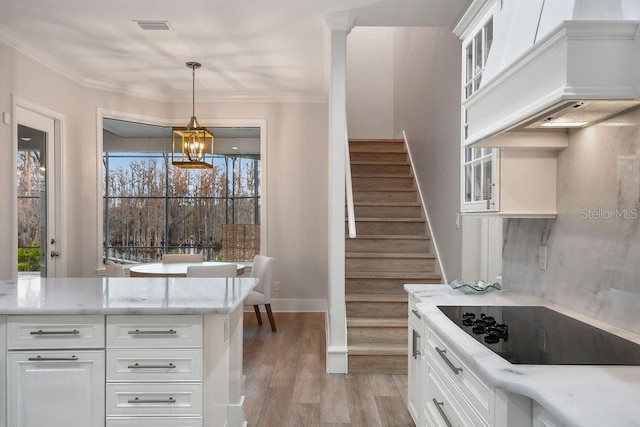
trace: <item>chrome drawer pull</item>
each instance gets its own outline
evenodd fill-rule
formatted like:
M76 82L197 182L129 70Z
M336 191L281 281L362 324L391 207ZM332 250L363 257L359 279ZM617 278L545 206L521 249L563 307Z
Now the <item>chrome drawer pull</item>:
M163 331L161 330L143 330L135 329L137 330L128 331L129 336L130 335L174 335L178 333L176 331L172 329Z
M28 361L77 361L78 357L77 356L65 357L44 357L38 356L36 357L30 357L29 356Z
M421 315L419 313L416 309L411 309L411 312L419 319L421 319Z
M412 337L412 355L414 359L417 359L417 356L421 353L418 349L419 345L418 343L418 339L420 336L418 332L417 334L417 331L412 329L413 336Z
M452 425L449 420L441 406L444 406L444 401L442 402L438 402L434 397L432 400L436 408L447 426L448 427L452 427Z
M441 349L437 347L435 348L438 353L444 360L454 373L457 374L462 371L462 368L455 367L451 361L447 358L446 353L446 349L444 350Z
M127 368L130 369L175 369L176 367L177 366L172 363L167 364L169 365L141 365L137 363L133 364L135 365L128 365Z
M132 400L128 400L127 403L176 403L176 401L174 398L170 397L167 399L140 399L136 397L136 398Z
M79 335L80 333L79 331L74 329L75 330L67 331L45 331L41 330L35 331L31 331L30 334L39 336L46 335Z

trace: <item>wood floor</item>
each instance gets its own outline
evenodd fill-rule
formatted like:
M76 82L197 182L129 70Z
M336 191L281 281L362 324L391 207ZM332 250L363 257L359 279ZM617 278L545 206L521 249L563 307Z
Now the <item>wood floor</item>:
M325 313L274 313L277 330L274 334L266 323L258 327L254 313L244 313L244 356L243 367L245 400L244 404L245 416L250 426L286 427L311 426L414 426L407 409L407 375L361 374L325 374Z

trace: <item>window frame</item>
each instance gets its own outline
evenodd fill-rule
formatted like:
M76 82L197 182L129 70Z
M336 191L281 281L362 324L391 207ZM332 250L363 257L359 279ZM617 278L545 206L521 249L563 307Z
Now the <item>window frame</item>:
M129 121L143 124L167 127L183 126L184 118L170 119L96 107L96 156L95 160L98 168L95 181L96 189L95 195L96 217L94 256L97 275L101 275L104 268L103 262L104 234L103 178L102 165L104 128L103 124L105 119ZM259 254L267 255L266 249L269 245L268 221L269 217L268 205L267 201L269 197L268 190L269 163L268 136L268 122L266 118L250 118L214 119L203 116L200 121L213 128L258 128L260 136L260 205L259 211L260 223Z
M237 202L241 200L253 200L253 224L259 225L260 194L259 173L253 176L255 186L249 195L239 195L236 185L238 181L249 180L248 176L239 176L250 170L254 174L260 170L260 160L258 156L228 155L214 155L214 161L221 170L220 175L213 179L218 183L220 178L225 179L220 194L197 195L193 194L179 195L173 194L170 180L171 168L175 167L170 162L170 152L139 152L103 151L103 203L104 221L103 258L110 259L117 248L123 249L122 254L150 253L156 256L142 257L131 261L153 262L158 260L163 253L188 252L195 250L201 251L208 260L214 260L220 255L223 233L221 227L217 234L211 234L207 242L190 239L179 239L185 243L176 244L173 228L176 224L176 218L172 218L170 212L181 206L188 210L192 207L212 204L220 206L205 210L205 214L220 215L220 209L225 221L213 226L232 225L237 224ZM136 202L141 205L146 205L151 201L161 201L163 205L161 209L164 213L162 231L162 239L154 245L141 246L134 243L117 245L109 240L109 229L112 223L110 219L110 208L114 203L124 205L124 201ZM130 163L137 160L155 159L161 168L164 178L163 194L110 195L106 182L115 175L111 175L110 161L118 158ZM193 179L198 180L197 174L210 172L208 170L187 170L189 182ZM237 261L250 261L250 259L238 259ZM118 170L113 168L113 174Z

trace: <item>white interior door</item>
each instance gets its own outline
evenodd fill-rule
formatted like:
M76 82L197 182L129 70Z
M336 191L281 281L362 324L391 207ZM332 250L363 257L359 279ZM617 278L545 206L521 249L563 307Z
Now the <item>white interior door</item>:
M17 129L17 176L16 183L18 187L16 204L17 214L17 250L22 251L18 261L20 274L39 272L42 277L55 277L59 256L57 231L55 165L56 124L54 119L48 116L18 105L15 110ZM39 269L29 264L31 248L39 248Z

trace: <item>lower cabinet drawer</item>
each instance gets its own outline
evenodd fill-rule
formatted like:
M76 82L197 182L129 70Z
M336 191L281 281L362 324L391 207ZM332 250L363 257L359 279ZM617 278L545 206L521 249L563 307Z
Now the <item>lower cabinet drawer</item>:
M181 384L177 383L165 384L140 384L119 383L106 385L106 416L153 416L198 417L202 416L202 384Z
M187 347L196 348L203 346L203 324L202 316L190 315L147 315L141 316L111 315L106 318L106 340L107 348L183 348Z
M427 354L427 359L429 366L427 377L427 387L428 393L426 397L425 415L427 420L427 425L442 426L467 426L471 427L490 426L487 422L479 416L457 391L446 386L444 380L438 370L433 368L431 357Z
M100 315L37 315L33 316L25 315L12 315L8 317L7 332L7 348L12 349L30 349L97 348L105 348L105 323L104 316Z
M428 330L425 345L425 353L431 356L435 364L439 367L442 378L449 381L457 386L462 393L469 401L477 412L483 416L486 420L493 420L494 414L494 391L471 369L431 330Z
M140 417L121 417L119 418L108 418L106 421L106 427L202 427L202 418L177 418L165 417L161 418L149 417L144 418Z
M185 382L202 380L202 350L196 349L165 349L161 351L157 350L129 349L107 350L107 381L112 382Z

